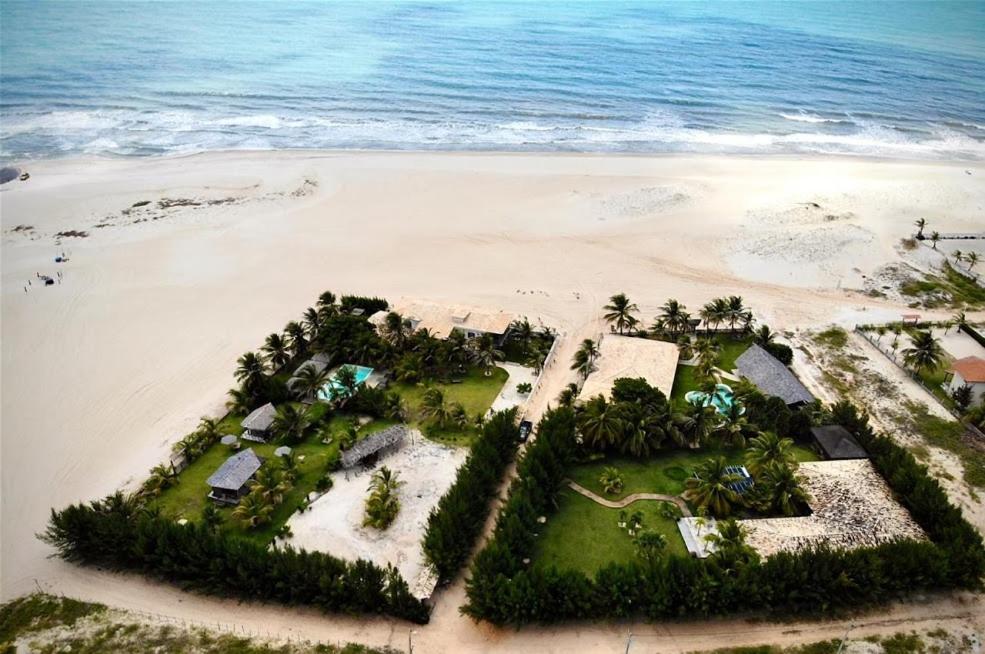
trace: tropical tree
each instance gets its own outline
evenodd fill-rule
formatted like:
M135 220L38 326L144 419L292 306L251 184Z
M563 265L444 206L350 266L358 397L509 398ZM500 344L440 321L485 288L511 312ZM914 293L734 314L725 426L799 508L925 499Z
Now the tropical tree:
M929 239L932 241L932 246L936 251L938 241L942 238L938 231L933 231Z
M712 338L697 338L692 347L694 354L698 360L698 365L705 373L705 377L717 365L720 346L718 342Z
M602 308L607 312L603 316L606 322L615 327L619 334L623 334L625 330L632 330L638 325L639 321L633 314L639 311L636 304L631 302L627 296L623 293L619 293L610 297L609 303Z
M952 256L955 262L958 263L962 262L964 259L964 254L959 250L953 250Z
M239 503L232 512L232 517L249 529L253 529L264 524L270 520L270 515L274 509L273 505L260 494L250 493L241 499Z
M448 422L458 428L464 429L468 427L472 421L466 410L462 404L458 402L450 404L448 411Z
M321 328L321 317L316 308L310 307L304 311L302 319L302 325L307 331L308 341L315 341L319 339Z
M617 445L623 432L624 426L617 406L607 401L604 396L599 395L586 401L578 415L578 428L588 445L596 449L605 449Z
M559 394L557 400L559 405L565 407L570 407L573 405L577 398L579 390L577 385L573 383L569 383ZM579 369L575 366L572 366L572 369Z
M339 392L337 394L345 398L350 398L354 396L358 388L358 385L355 367L350 365L342 365L335 374L335 383Z
M290 347L288 342L281 334L273 333L267 336L264 344L261 349L266 354L267 360L271 363L271 367L276 370L286 364L290 359Z
M740 296L729 296L727 299L727 319L730 325L730 331L734 332L736 323L739 323L748 326L752 320L751 312L745 307L743 298Z
M734 519L730 518L716 522L716 530L706 535L705 540L714 545L714 552L710 555L727 571L732 571L743 564L753 561L757 558L755 550L746 543L747 529Z
M711 406L689 404L678 421L679 431L677 432L681 437L679 444L693 449L699 447L712 432L715 427L714 422L715 409Z
M413 323L396 312L391 311L386 315L381 331L381 336L397 349L401 350L405 348L410 337L413 332Z
M221 526L223 519L214 502L209 501L204 505L201 514L202 523L207 526L210 530L215 531Z
M929 331L918 330L911 335L911 346L902 351L904 363L914 371L921 371L926 370L930 371L939 369L944 362L945 354L937 338Z
M792 468L786 465L773 464L767 467L762 475L756 480L756 484L764 488L763 495L768 498L769 507L771 511L780 513L785 516L794 516L802 506L806 506L809 501L809 496L802 486L802 481Z
M690 325L690 314L686 311L686 307L675 299L668 299L661 308L661 312L657 318L658 322L667 330L674 334L686 331Z
M796 469L798 465L793 452L793 439L779 437L775 432L766 432L756 437L751 439L745 457L746 466L751 474L757 478L768 468L775 465Z
M486 334L472 341L471 346L471 358L475 364L484 368L484 374L489 377L492 373L492 370L496 362L505 359L505 354L497 348L494 340L491 335Z
M526 317L521 320L516 320L511 323L509 331L509 336L510 340L519 343L522 354L526 356L530 354L531 347L534 341L535 336L535 332L534 328Z
M721 438L724 444L731 447L745 448L747 438L759 434L743 413L741 406L736 400L726 410L721 423L714 430L715 434Z
M232 388L227 392L229 399L226 403L226 407L233 413L246 415L252 410L253 399L251 395L240 388Z
M973 399L973 390L971 386L967 384L961 386L954 389L951 396L957 409L962 413L966 412Z
M968 263L967 268L970 272L979 260L979 255L975 252L970 252L966 255L965 260Z
M307 409L298 407L292 404L286 403L277 408L271 427L272 432L279 440L290 443L296 443L300 442L311 423Z
M284 329L285 336L289 344L292 356L299 356L307 351L309 343L306 330L300 322L294 321L289 321Z
M154 497L158 496L165 490L178 482L178 475L172 466L167 466L160 464L151 469L149 476L143 485L142 489L145 493Z
M603 470L598 481L606 494L618 494L623 488L624 483L621 475L615 467L606 466Z
M728 304L726 298L716 298L703 306L700 312L700 317L710 329L716 329L728 318Z
M623 414L624 433L620 449L637 457L647 457L662 443L666 436L665 425L658 416L633 405L628 405Z
M764 347L774 342L776 334L770 329L768 325L761 325L754 333L754 339L757 344Z
M294 396L303 401L314 401L319 391L325 387L329 382L331 377L327 369L318 367L313 365L303 365L295 374L291 382L290 389Z
M727 464L724 457L717 457L706 461L698 466L693 477L688 478L685 482L684 498L703 508L716 517L727 517L731 512L734 504L738 502L740 498L730 485L740 480L739 476L726 470Z
M319 295L317 302L318 309L329 307L334 307L336 300L336 296L333 292L329 291L325 291Z
M594 365L594 357L582 347L575 352L570 370L576 370L585 379L595 370Z
M392 523L399 511L400 503L397 494L397 489L404 483L398 480L398 475L384 465L373 474L368 490L370 494L365 503L365 510L364 525L380 529L385 529Z
M437 426L442 427L450 420L450 411L445 401L444 393L438 388L432 387L425 390L422 397L420 409L422 414L434 422Z
M237 360L237 367L235 373L235 377L242 385L244 389L257 389L263 384L265 373L265 369L264 362L261 356L254 352L247 352Z
M915 237L919 240L921 240L924 238L923 231L927 223L926 219L922 218L918 218L914 223L918 228L918 232Z
M647 529L642 531L636 536L635 541L636 551L639 557L651 565L656 562L662 557L667 545L667 540L664 535L656 531Z
M278 505L282 503L285 494L291 490L292 486L283 468L268 462L259 469L250 485L251 494L256 494L272 505Z

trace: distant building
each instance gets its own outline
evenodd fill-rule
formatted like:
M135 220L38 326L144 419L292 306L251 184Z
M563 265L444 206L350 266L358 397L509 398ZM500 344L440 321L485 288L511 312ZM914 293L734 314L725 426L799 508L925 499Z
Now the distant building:
M867 453L847 429L839 425L826 425L811 428L816 447L821 454L830 460L859 459L868 458Z
M758 345L754 344L736 359L736 367L740 375L747 379L760 389L766 395L778 397L790 406L794 406L811 403L815 399L812 395L789 368Z
M378 311L369 317L369 322L378 328L384 324L387 314L394 311L410 322L412 330L425 329L437 338L444 339L448 338L452 332L457 330L463 333L469 338L491 335L498 345L503 343L516 316L506 312L491 312L460 306L445 306L422 304L407 304L394 307L390 310Z
M952 365L950 370L951 378L948 383L948 390L951 394L958 388L968 384L972 390L972 405L978 404L985 395L985 359L975 356L971 356L956 360Z
M240 424L244 428L243 439L258 442L266 442L270 435L270 429L276 415L276 410L270 402L251 412Z
M237 504L242 496L249 491L248 485L262 465L262 461L252 449L248 448L235 454L227 459L206 482L211 489L208 497L217 502L227 504Z

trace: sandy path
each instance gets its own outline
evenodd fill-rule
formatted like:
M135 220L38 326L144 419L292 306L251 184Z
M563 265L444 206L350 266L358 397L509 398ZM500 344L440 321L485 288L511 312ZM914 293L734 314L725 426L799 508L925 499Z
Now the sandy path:
M344 618L296 617L293 610L250 608L190 596L131 578L83 570L46 558L51 551L33 537L43 527L50 507L99 496L139 479L202 414L220 411L236 357L297 316L323 289L468 304L512 311L556 327L562 334L557 357L528 405L528 416L537 418L575 375L567 366L580 339L599 335L601 305L613 292L624 291L638 302L647 325L668 296L693 306L719 294L740 293L775 330L835 320L844 324L899 315L900 306L845 291L846 282L897 257L893 246L918 214L932 216L940 231L971 231L985 206L984 166L832 159L401 154L229 153L172 159L64 161L31 164L31 182L0 189L2 225L2 396L0 586L4 599L31 590L37 581L59 592L162 613L239 621L251 615L274 627L379 644L406 626ZM420 630L432 651L499 649L608 648L625 636L623 630L601 626L502 633L459 618L460 584L440 595L433 624ZM811 199L840 217L836 222L866 231L867 253L831 251L827 231L812 237L811 224L825 217L788 210ZM782 240L786 224L798 257L826 260L805 275L764 276L754 257ZM53 255L64 248L71 256L61 285L24 293L23 286L37 271L54 274ZM686 190L687 200L668 206L635 202L665 185ZM968 610L946 599L922 607L941 616ZM90 237L54 242L57 231L88 230ZM191 200L183 206L160 210L155 202L164 197ZM760 634L783 632L762 625Z
M680 509L684 516L690 517L692 514L684 501L680 497L663 494L651 493L634 493L615 501L607 499L598 495L573 481L568 480L568 487L583 496L607 508L623 508L635 502L648 500L668 502L674 504Z

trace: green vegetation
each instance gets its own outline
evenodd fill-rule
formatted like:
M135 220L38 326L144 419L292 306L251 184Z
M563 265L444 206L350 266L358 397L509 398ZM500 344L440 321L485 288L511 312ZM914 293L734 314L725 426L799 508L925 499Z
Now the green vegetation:
M536 566L544 568L553 566L559 569L573 569L592 577L597 570L609 563L630 563L637 560L635 540L627 533L627 529L618 526L620 510L605 507L569 489L563 489L559 494L557 513L549 518L537 540L537 547L534 561ZM675 519L664 517L663 512L668 504L660 501L641 500L628 506L625 511L642 513L642 529L655 531L665 537L667 542L666 554L686 555L686 548L677 528Z
M13 643L18 640L36 654L53 654L67 652L78 654L101 654L105 652L126 652L135 654L388 654L396 650L378 650L351 643L343 646L321 643L268 644L229 634L221 634L199 627L179 628L173 625L159 626L136 621L124 612L108 610L106 606L40 594L36 594L15 600L0 607L0 652L14 652Z
M848 341L848 335L845 330L837 326L833 326L825 330L814 335L813 340L817 343L826 347L837 350L846 346Z
M687 402L684 399L685 394L692 391L700 390L700 383L694 366L686 365L677 365L676 372L671 393L671 399L677 408L683 408Z
M877 646L876 654L922 654L927 651L934 652L972 652L971 643L964 643L964 648L957 645L949 634L941 630L927 633L927 639L944 642L928 646L922 637L915 633L897 633L888 637L869 637L864 640ZM842 640L830 640L789 647L781 647L773 645L766 645L716 649L702 654L836 654L842 650ZM851 646L844 651L853 651Z
M957 421L940 418L931 414L924 405L907 400L904 404L907 414L903 417L915 432L923 437L929 445L947 450L958 456L961 461L964 472L964 481L971 486L985 490L985 459L980 451L964 441L965 427Z
M903 283L900 289L903 294L917 299L917 303L926 308L950 307L975 309L985 305L985 288L977 284L974 280L955 269L946 261L942 269L942 274L926 274L922 280L913 280Z

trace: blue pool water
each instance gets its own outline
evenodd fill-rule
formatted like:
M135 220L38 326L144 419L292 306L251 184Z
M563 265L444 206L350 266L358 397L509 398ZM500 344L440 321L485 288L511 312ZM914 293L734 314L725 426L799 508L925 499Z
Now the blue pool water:
M704 1L494 2L121 2L117 0L4 0L0 5L0 159L86 154L153 155L223 149L344 148L654 152L822 152L921 157L984 158L985 146L985 1L753 2Z
M318 399L326 401L330 401L335 398L337 394L343 390L337 379L337 372L322 388L318 393ZM355 369L355 378L357 385L362 385L372 373L374 368L356 365L348 365L344 366Z
M717 413L724 415L729 411L733 404L734 398L734 394L730 386L723 384L716 384L716 394L710 397L707 393L700 391L691 391L685 394L685 400L692 404L704 406L714 406ZM744 412L743 408L740 412Z

